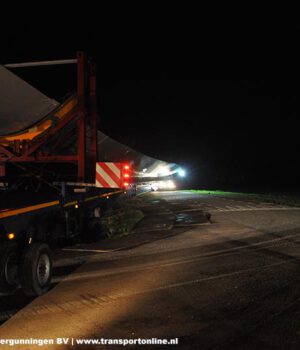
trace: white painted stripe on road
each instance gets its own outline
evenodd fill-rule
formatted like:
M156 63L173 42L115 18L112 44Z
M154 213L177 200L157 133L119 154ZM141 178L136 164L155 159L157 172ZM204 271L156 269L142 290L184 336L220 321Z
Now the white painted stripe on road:
M201 211L205 209L208 209L203 207L197 207L199 208L188 209L180 210L173 212L176 214L182 213L185 212L197 212Z
M119 248L110 250L93 249L74 248L64 248L61 250L66 251L70 251L85 252L89 252L102 253L106 253L118 251L124 249L124 247Z
M189 227L200 226L211 225L211 223L209 222L205 222L203 223L189 223L175 224L174 226L175 228L180 227Z
M287 211L292 210L292 211L296 210L300 210L300 207L277 206L267 207L262 207L250 205L242 206L226 206L222 207L218 206L215 206L211 204L202 204L195 208L186 209L175 211L175 213L194 212L201 211L199 210L216 211L252 211L259 210L257 211L264 210L280 210Z
M237 276L237 275L248 274L254 271L261 271L271 267L294 263L293 261L282 261L266 265L240 270L192 280L187 280L180 282L157 286L152 288L147 288L139 290L128 290L124 289L116 292L112 291L107 295L103 295L100 290L98 295L89 295L91 294L84 295L72 300L62 302L56 301L55 302L51 301L46 302L42 305L34 306L25 310L24 315L29 320L32 316L39 315L44 315L68 311L75 312L76 309L89 307L98 308L104 307L109 303L113 303L123 298L133 297L145 294L158 292L164 290L183 287L200 283L210 281ZM73 282L72 276L67 276L66 282ZM18 310L12 310L7 313L14 313Z
M183 264L187 264L195 262L200 260L207 259L217 258L222 257L225 255L238 253L243 250L251 248L257 248L256 250L272 248L274 246L269 243L275 243L279 242L286 243L293 243L293 241L287 241L287 239L296 237L300 236L300 232L299 234L289 235L264 241L236 247L218 250L201 254L197 254L187 257L171 259L166 262L153 262L140 265L136 266L123 267L98 271L87 272L81 273L75 273L68 277L67 281L74 281L82 279L86 279L113 275L123 273L137 272L137 271L156 268L161 268L174 266ZM65 278L65 276L55 277L53 281L55 284ZM291 260L290 263L292 263L295 261Z
M127 297L128 296L152 292L189 285L203 282L213 280L230 277L255 271L265 269L276 266L295 263L295 262L290 260L288 261L282 261L274 263L236 271L198 279L181 282L144 290L141 291L128 293ZM97 272L91 272L69 275L64 281L64 283L73 282L78 280L87 279L92 279L100 277L106 276L123 273L119 271L109 274L104 274L99 271ZM112 294L108 297L113 301L116 299ZM56 278L55 283L60 282ZM141 270L144 268L140 268L135 270ZM102 294L101 298L106 298ZM122 271L125 272L131 272L129 271ZM123 296L125 296L122 292ZM130 270L133 271L133 269Z
M289 263L291 263L291 261L282 261L284 262L279 262L263 266L255 267L247 269L235 271L230 273L222 274L215 276L208 277L200 279L193 280L181 282L179 283L170 284L166 286L151 289L146 292L149 292L161 290L173 288L176 288L188 285L195 284L211 280L214 280L222 278L231 277L233 276L251 272L259 269L264 269L275 266L283 265Z
M68 311L75 312L76 309L84 308L91 306L94 308L99 308L104 307L109 303L113 303L123 298L133 297L141 295L153 293L165 290L183 287L209 281L233 277L239 275L252 273L254 271L261 271L273 267L293 263L293 261L283 261L266 265L235 271L197 279L184 281L175 283L171 283L150 288L146 288L139 290L129 290L124 289L116 292L112 291L107 295L103 295L100 290L98 295L94 295L86 294L72 300L62 302L56 301L55 302L51 301L46 302L42 305L35 306L26 309L23 315L28 319L36 315L44 315ZM65 282L69 282L70 275Z
M227 212L247 211L288 211L292 210L292 211L296 210L300 210L300 208L298 207L282 207L284 208L278 207L261 207L263 208L258 207L254 207L252 208L242 208L228 209L222 208L210 209L210 211Z

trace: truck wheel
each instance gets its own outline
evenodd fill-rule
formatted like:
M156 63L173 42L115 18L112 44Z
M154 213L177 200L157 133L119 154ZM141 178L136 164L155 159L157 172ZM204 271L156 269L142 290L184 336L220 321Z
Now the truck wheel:
M52 272L52 264L51 251L48 245L41 243L33 243L32 245L28 246L25 250L22 255L19 272L21 286L23 290L26 295L34 296L38 296L48 291L51 282Z
M16 244L9 242L4 242L0 244L0 293L11 293L15 291L18 287L18 249Z

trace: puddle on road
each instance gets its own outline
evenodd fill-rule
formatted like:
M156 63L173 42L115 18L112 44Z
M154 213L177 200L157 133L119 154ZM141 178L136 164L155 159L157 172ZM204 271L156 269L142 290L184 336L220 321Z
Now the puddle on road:
M192 212L178 213L176 214L175 223L176 225L187 224L197 224L206 223L208 222L210 218L210 214L206 213L201 210L198 211Z
M178 223L193 223L196 221L191 217L192 216L184 213L181 213L176 215L176 219L175 222Z
M160 200L151 200L150 202L154 204L158 204L164 202Z

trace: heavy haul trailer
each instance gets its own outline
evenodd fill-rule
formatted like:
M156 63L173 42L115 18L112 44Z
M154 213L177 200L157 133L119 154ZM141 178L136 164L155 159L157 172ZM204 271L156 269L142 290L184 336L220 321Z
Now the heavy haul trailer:
M54 243L72 240L84 240L93 230L96 222L104 208L117 197L133 191L130 187L130 164L119 162L107 162L97 163L97 137L96 80L95 65L89 61L84 53L79 52L76 59L69 60L25 63L0 66L3 71L1 84L7 84L7 89L12 88L12 93L23 98L18 109L15 105L16 100L11 104L3 100L2 116L0 111L0 122L4 123L3 118L11 121L1 127L4 132L0 138L0 293L11 293L20 286L27 295L39 295L47 291L50 285L52 272L52 262L51 247ZM60 105L25 86L5 69L51 65L58 64L77 64L77 93ZM50 172L44 173L44 164L53 166ZM37 111L42 117L41 110L44 116L36 121ZM43 104L35 103L40 98ZM28 106L28 102L32 99L32 105ZM35 117L31 119L31 110ZM16 108L15 114L10 113ZM28 107L30 112L25 114Z

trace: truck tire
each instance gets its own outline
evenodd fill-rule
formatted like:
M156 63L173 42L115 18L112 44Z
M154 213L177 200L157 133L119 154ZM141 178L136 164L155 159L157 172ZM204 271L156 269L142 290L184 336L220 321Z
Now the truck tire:
M43 243L33 243L26 248L23 253L21 259L19 271L20 284L25 294L31 296L38 296L43 294L48 291L51 282L52 272L52 262L51 251L48 245Z
M1 242L0 247L0 293L11 293L15 291L18 287L18 248L16 244L12 242Z

